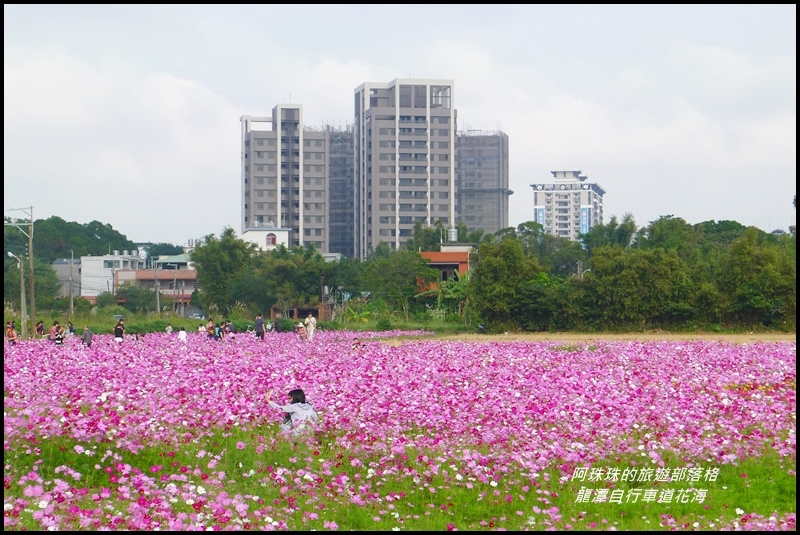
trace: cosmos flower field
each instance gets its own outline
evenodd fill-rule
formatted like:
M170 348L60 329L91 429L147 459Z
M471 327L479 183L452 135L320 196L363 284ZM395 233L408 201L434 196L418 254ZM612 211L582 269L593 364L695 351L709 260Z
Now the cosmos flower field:
M60 347L38 339L4 347L4 525L6 530L611 530L796 530L796 342L729 344L721 342L594 342L589 345L552 342L460 342L398 338L422 332L358 333L322 330L311 342L302 343L291 333L268 333L265 343L243 333L231 342L208 341L203 333L190 333L188 343L161 333L118 344L108 335L99 335L88 350L73 336ZM298 437L280 433L281 413L266 404L265 391L285 392L302 387L323 419L317 429ZM359 350L351 347L356 336L364 343Z

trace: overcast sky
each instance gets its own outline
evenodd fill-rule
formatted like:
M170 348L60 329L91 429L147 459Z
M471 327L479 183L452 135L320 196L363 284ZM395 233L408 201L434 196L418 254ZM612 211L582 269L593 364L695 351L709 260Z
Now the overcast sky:
M267 115L279 103L302 104L307 126L353 124L354 89L365 82L387 83L398 78L452 79L459 129L507 132L510 146L510 226L533 220L531 183L552 179L553 170L580 170L605 190L605 222L631 214L639 228L667 214L690 222L731 220L770 231L795 225L796 137L796 5L406 5L66 5L4 5L4 215L23 215L8 209L33 206L35 220L54 216L84 224L97 219L134 241L182 244L229 227L241 232L240 115Z

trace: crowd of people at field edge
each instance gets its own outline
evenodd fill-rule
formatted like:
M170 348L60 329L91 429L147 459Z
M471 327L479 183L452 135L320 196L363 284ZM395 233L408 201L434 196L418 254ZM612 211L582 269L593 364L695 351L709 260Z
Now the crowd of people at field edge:
M317 320L310 311L307 317L304 321L299 321L293 325L293 331L301 342L309 341L313 341L315 332L317 327ZM261 340L265 340L265 332L280 332L281 319L279 314L273 323L265 323L262 313L258 313L255 319L254 332L256 337Z
M235 332L231 320L224 320L216 324L210 317L206 324L199 324L198 333L205 333L209 340L222 341L235 339ZM301 342L313 341L317 326L317 320L310 311L305 320L297 322L294 326L293 331ZM255 319L254 333L257 338L264 341L266 332L281 332L280 325L281 320L280 315L272 322L265 322L262 314L258 313ZM77 334L71 321L65 329L56 319L50 329L47 338L50 342L56 345L62 345L66 336ZM115 342L122 343L126 336L125 319L119 318L114 328L113 337ZM14 321L8 321L6 325L6 340L13 345L17 343L19 338ZM87 325L84 325L80 343L87 347L91 347L94 334ZM183 326L178 330L178 339L183 342L187 342L187 332ZM44 337L44 330L43 321L38 321L36 327L36 332L38 336ZM169 321L164 331L169 335L175 332ZM356 338L352 346L355 352L362 346ZM145 335L134 333L133 337L136 342Z
M47 335L47 340L55 345L63 345L64 341L66 337L76 335L76 332L72 322L68 322L66 327L62 326L56 319L53 323ZM6 327L6 339L11 345L15 345L19 340L19 335L16 329L16 322L12 320L7 322ZM92 343L93 334L87 325L84 325L81 341L86 347L90 347ZM44 323L40 320L35 327L35 335L44 339Z
M233 326L232 321L227 319L215 324L213 320L210 317L204 328L201 323L198 329L198 332L205 332L209 340L222 341L228 340L232 341L235 340L235 332Z

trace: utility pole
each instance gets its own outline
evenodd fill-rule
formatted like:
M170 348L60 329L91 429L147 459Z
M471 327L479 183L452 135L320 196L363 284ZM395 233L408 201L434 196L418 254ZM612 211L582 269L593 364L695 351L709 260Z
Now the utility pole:
M178 293L177 288L177 276L178 264L170 263L166 266L173 266L174 270L173 279L173 309L177 314L177 297Z
M18 268L20 272L20 296L21 304L20 302L21 316L21 338L24 339L27 335L27 315L25 295L24 272L22 266L22 260L18 257L9 251L7 256L17 259L18 263Z
M28 231L23 230L14 218L10 224L15 227L28 237L28 247L29 267L30 277L29 275L30 313L30 323L32 331L35 327L35 295L34 282L33 233L34 229L33 210L33 206L25 208L14 208L6 210L8 211L21 211L29 217ZM33 331L31 334L32 338L35 334Z
M71 250L70 273L69 282L70 280L70 322L74 321L74 303L73 280L73 273L74 255L74 251Z
M157 316L160 316L160 286L158 278L158 265L155 257L153 260L154 274L155 281L154 282L154 286L156 294L156 309Z

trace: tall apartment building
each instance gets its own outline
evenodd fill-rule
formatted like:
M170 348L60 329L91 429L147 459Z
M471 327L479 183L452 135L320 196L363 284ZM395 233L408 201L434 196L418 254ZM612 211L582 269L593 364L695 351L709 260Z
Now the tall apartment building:
M388 83L365 83L355 89L355 120L354 124L355 166L354 255L364 260L382 241L395 251L410 238L416 221L431 226L438 221L449 227L455 226L455 136L457 119L454 104L454 86L452 80L414 79L396 79Z
M289 228L289 247L313 243L319 252L327 252L329 244L328 229L328 134L327 130L315 131L304 127L302 105L294 104L284 104L273 107L272 117L244 116L240 117L242 142L241 168L242 182L242 211L241 232L265 226ZM264 128L268 123L272 129Z
M338 128L326 127L329 137L329 151L328 180L329 190L328 194L329 204L329 253L336 253L352 258L354 254L354 229L355 221L354 212L355 208L354 191L354 138L352 125Z
M514 193L509 188L509 144L508 135L502 132L486 132L472 130L459 132L456 139L456 223L464 222L470 232L481 229L488 235L508 227L509 221L509 196Z
M579 171L551 171L554 177L552 181L530 184L534 191L534 220L543 226L545 233L575 241L580 241L580 234L587 233L593 225L603 224L603 196L606 192L596 183L587 182L587 177Z

